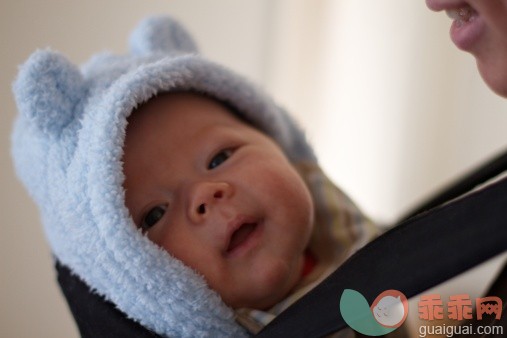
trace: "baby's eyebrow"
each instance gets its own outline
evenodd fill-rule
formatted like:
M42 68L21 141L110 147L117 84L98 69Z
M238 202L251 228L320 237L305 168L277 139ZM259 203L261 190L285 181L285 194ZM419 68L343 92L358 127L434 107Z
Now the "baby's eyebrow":
M219 123L213 124L204 128L204 133L208 133L207 132L211 133L230 132L234 132L236 127L228 123L220 122L222 123Z
M239 138L242 136L238 132L236 127L228 124L217 124L206 127L200 134L205 145L209 145L209 138L217 142L226 141L230 138Z

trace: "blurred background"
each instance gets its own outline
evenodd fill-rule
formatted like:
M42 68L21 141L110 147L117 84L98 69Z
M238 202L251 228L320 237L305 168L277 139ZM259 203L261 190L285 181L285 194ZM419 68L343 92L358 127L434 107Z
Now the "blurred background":
M102 1L28 0L0 0L0 97L2 102L0 120L0 208L2 223L0 236L0 337L78 337L78 333L56 285L50 250L46 244L36 208L15 177L10 158L10 130L16 111L10 87L19 66L35 49L49 47L60 51L75 63L82 63L97 51L125 52L128 34L140 19L150 14L170 13L186 25L207 57L226 65L261 85L295 116L305 128L326 172L374 219L385 224L392 223L406 211L455 177L507 147L507 101L494 95L480 79L472 57L457 50L448 37L450 21L443 13L431 13L422 0L410 1L389 0L373 1L339 0L153 0L149 1L115 0ZM498 263L498 258L495 264L481 267L461 282L446 287L454 294L460 291L481 293Z

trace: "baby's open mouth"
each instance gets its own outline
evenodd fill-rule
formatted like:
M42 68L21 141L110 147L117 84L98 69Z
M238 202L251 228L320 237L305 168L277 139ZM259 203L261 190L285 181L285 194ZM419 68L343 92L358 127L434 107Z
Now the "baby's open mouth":
M226 252L230 253L234 251L245 243L246 243L250 236L257 228L258 224L256 223L243 223L239 228L232 233Z

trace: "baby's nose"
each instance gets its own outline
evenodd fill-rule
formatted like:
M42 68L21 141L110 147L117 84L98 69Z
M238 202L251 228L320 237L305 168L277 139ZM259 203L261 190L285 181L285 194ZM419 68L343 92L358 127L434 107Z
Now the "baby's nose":
M193 187L191 194L191 200L189 204L189 209L188 211L190 219L196 223L201 222L210 216L214 209L230 197L232 193L232 188L230 184L223 182L199 182Z

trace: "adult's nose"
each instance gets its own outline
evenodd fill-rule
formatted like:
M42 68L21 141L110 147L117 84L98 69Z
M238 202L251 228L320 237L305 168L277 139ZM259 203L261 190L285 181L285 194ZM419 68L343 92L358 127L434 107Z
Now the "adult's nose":
M230 184L225 182L205 182L197 182L191 189L190 204L189 202L188 212L189 218L195 223L200 223L211 217L212 213L218 211L215 209L222 207L231 196L232 196L233 190Z

